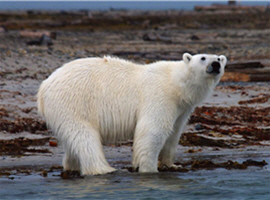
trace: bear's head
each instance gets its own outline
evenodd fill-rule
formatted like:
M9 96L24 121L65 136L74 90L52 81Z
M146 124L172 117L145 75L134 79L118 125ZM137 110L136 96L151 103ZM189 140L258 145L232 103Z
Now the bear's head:
M192 71L197 75L199 75L202 79L202 77L209 78L214 78L217 82L221 78L224 73L224 69L227 62L227 58L223 55L217 56L219 55L203 54L197 54L192 56L192 55L188 53L184 53L186 54L183 54L183 60L187 66Z

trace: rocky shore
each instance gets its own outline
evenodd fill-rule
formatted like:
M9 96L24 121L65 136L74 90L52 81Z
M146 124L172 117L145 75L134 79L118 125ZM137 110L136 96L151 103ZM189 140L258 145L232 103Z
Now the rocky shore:
M183 146L179 150L179 159L181 154L190 155L203 152L221 152L231 149L239 152L239 149L264 147L269 150L270 140L270 108L269 104L270 92L270 59L269 55L270 33L270 12L267 8L260 10L227 10L223 12L200 10L190 12L182 11L125 11L121 10L101 11L55 12L34 11L18 12L0 12L0 140L0 168L9 176L15 165L22 169L33 170L33 162L41 171L44 166L48 168L61 165L62 150L43 120L37 113L35 96L40 83L56 69L65 63L78 58L108 55L112 55L142 63L150 63L159 60L180 60L184 51L193 54L199 53L222 54L227 56L229 61L225 75L212 96L192 114L188 125L179 142ZM130 164L131 147L132 141L117 146L124 160L117 159L117 149L112 156L107 150L113 147L104 147L112 164L124 167Z

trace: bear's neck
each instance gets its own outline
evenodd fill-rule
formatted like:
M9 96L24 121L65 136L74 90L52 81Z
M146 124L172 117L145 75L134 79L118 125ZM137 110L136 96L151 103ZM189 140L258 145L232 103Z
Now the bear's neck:
M179 104L182 105L188 105L193 107L196 106L201 103L211 94L213 90L216 85L216 81L212 78L207 78L199 76L195 76L197 75L193 73L195 72L188 72L188 74L184 77L182 77L184 81L180 80L179 91L180 89L179 96Z

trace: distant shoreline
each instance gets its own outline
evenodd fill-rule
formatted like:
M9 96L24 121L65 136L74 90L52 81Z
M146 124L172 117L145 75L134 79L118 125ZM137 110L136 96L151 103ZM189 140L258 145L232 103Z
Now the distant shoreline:
M213 4L222 4L227 5L227 1L104 1L100 2L96 1L83 1L79 2L71 1L33 1L0 1L0 10L4 10L9 11L14 10L18 11L19 10L61 10L66 11L77 10L193 10L195 6L209 6ZM270 5L270 1L242 1L237 3L237 5L250 6L266 6Z
M0 26L8 30L37 29L60 30L109 30L141 30L147 28L157 29L157 27L170 25L175 28L184 29L220 29L228 28L241 29L245 28L252 29L269 29L270 25L269 21L270 17L269 7L236 7L232 6L232 9L228 6L218 7L213 6L209 8L209 6L201 7L197 6L195 11L167 10L149 10L145 11L139 10L120 10L98 11L90 11L86 10L76 11L40 11L36 10L16 11L0 11Z

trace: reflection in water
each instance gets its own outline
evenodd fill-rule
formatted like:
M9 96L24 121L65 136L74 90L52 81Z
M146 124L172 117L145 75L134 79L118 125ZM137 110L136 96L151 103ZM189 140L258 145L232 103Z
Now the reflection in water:
M59 190L64 192L66 196L68 192L70 197L74 197L81 198L88 197L91 193L91 197L100 198L114 198L118 196L125 197L128 199L132 198L136 196L137 198L142 197L148 192L160 191L161 195L162 193L166 194L169 191L178 191L182 188L185 188L194 181L193 180L183 179L178 176L174 173L145 174L133 173L124 173L118 172L118 173L100 176L85 177L84 179L63 180L61 184L57 186L57 191L51 191L52 195L59 194Z
M65 180L51 174L46 178L44 178L38 174L27 176L16 177L12 180L0 176L0 199L71 199L75 198L84 199L170 199L251 199L270 199L269 183L270 181L270 171L266 168L251 167L246 170L228 170L224 169L192 171L187 173L168 173L146 174L132 173L120 171L116 173L112 174L96 176L89 176L82 179L81 178Z

